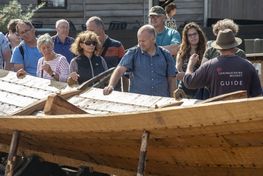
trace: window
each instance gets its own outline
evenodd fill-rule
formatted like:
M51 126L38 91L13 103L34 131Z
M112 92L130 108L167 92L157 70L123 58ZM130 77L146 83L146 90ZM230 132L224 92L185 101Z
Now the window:
M66 8L67 6L67 0L38 0L38 4L42 4L41 3L45 2L45 6L43 7L48 8L52 8L50 9L57 8Z

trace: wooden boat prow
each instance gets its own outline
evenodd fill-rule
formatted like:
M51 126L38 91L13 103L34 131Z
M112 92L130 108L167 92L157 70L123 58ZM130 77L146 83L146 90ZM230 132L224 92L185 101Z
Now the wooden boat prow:
M88 114L54 115L34 116L30 115L0 116L0 147L1 151L7 151L14 130L20 132L19 153L35 153L47 160L77 167L82 165L91 167L95 170L116 175L135 175L140 154L142 134L148 133L145 175L182 176L199 175L205 176L252 175L261 176L263 172L263 108L263 97L247 98L235 100L230 100L185 106L175 106L155 109L155 103L139 112L119 112ZM67 102L77 102L84 97L89 97L89 93L98 91L98 89L91 89L91 91L75 97ZM143 99L153 101L157 97L144 97ZM86 112L88 107L75 104ZM123 97L119 99L125 99L126 93L117 93ZM103 109L97 109L99 113ZM122 106L118 105L119 111Z

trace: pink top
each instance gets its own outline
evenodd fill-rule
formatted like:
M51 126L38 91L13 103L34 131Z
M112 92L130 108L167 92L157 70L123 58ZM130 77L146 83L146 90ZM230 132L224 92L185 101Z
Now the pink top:
M56 58L52 60L49 61L45 61L43 56L38 60L37 71L36 75L39 77L41 77L47 79L54 79L46 72L41 70L41 66L45 64L45 63L49 64L51 68L55 73L59 75L59 81L66 82L67 79L69 74L69 63L68 63L66 58L62 55L58 54L56 54Z

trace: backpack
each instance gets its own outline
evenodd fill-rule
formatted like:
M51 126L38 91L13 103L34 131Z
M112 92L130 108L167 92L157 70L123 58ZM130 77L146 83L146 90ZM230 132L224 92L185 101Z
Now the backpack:
M139 47L137 46L135 46L131 48L127 51L133 52L132 53L133 57L132 55L133 69L135 64L135 63L134 59L135 61L135 57L139 50ZM166 63L166 77L168 74L168 59L165 53L165 52L164 48L156 46L159 48L160 48L161 52L165 59ZM131 74L131 70L127 70L129 71L125 72L124 76L128 78L130 78Z

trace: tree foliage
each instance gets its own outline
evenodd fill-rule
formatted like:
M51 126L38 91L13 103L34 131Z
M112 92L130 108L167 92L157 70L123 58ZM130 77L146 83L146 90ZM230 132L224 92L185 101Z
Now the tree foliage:
M34 6L31 4L27 7L22 7L21 3L20 3L16 0L11 0L8 5L0 5L0 31L5 32L7 31L7 26L8 22L12 19L23 19L30 20L33 16L35 12L44 6L44 3Z

